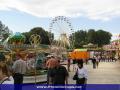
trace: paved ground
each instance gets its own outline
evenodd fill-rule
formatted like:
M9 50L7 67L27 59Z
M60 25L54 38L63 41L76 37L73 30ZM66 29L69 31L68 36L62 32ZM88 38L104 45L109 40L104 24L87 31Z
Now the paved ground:
M88 70L88 75L89 73L88 78L88 84L120 84L120 62L100 62L99 67L98 69L94 69L92 68L92 64L90 63L86 66ZM69 80L69 84L75 84L75 81L72 80L72 78L75 72L73 71L73 67L71 64L71 72L69 73L70 75ZM25 77L24 79L24 83L27 83L34 82L34 77ZM46 76L38 76L37 79L37 81L42 81L46 80Z
M120 62L102 62L101 64L100 62L99 68L94 70L89 67L89 70L88 68L89 72L88 83L91 84L120 84Z

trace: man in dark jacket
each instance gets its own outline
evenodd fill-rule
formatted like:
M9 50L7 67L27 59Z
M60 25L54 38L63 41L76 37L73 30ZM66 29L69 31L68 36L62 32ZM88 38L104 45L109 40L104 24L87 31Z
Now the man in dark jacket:
M62 85L67 84L68 84L68 75L69 77L67 69L63 66L60 65L60 61L58 59L58 64L55 68L51 69L50 74L50 84L56 84L54 85L59 84L61 85L62 83Z

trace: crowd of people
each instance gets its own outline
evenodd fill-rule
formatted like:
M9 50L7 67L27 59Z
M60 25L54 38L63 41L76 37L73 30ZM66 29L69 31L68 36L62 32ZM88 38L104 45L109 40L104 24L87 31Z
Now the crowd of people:
M47 84L60 85L71 84L69 83L68 82L69 74L70 70L71 60L72 59L68 58L67 63L67 70L66 67L61 65L60 62L60 58L52 56L49 56L47 61L46 65L48 69L47 78L47 82L48 80ZM81 59L76 62L72 62L74 63L73 66L74 67L73 70L75 71L75 75L73 76L73 80L76 80L76 84L82 85L83 90L85 90L85 85L87 84L88 74L87 68L84 66L84 62L83 59ZM74 64L76 64L77 62L77 68L75 68Z
M34 66L29 64L32 64L30 63L29 63L25 60L27 59L25 55L23 55L20 53L16 54L16 57L14 62L12 61L13 63L12 64L8 63L10 61L7 61L4 54L2 53L0 53L0 84L10 84L11 88L10 90L22 90L21 84L22 86L23 82L24 76L25 75L27 70L29 70ZM31 59L28 61L31 62ZM5 90L4 88L3 90Z
M50 55L49 54L46 58L45 65L47 70L47 74L46 81L47 79L47 84L53 84L51 85L61 84L59 85L71 84L68 82L69 74L70 70L71 72L71 61L73 61L73 71L75 72L73 78L73 80L76 80L76 84L80 84L84 85L87 84L88 75L88 71L86 67L84 65L86 64L83 64L90 61L88 60L91 60L93 64L93 69L94 69L98 68L99 64L99 62L101 62L103 58L101 58L98 56L94 56L94 57L87 60L79 59L73 59L73 60L69 57L67 60L67 68L64 66L60 64L61 58L56 56ZM30 58L29 62L26 62L26 57L21 55L22 54L17 54L16 56L16 60L14 62L12 66L8 65L5 59L5 58L4 54L0 54L0 83L3 84L13 84L15 89L16 90L22 90L22 87L19 87L15 85L18 84L23 84L23 79L25 74L27 70L31 70L31 68L35 68L34 64L33 64L35 61L34 57L30 57L29 60Z

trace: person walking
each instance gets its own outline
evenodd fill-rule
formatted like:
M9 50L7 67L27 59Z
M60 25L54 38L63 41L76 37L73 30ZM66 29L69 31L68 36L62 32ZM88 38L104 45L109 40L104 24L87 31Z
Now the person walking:
M96 60L95 55L92 59L93 67L94 70L96 67Z
M13 68L12 66L13 71L13 75L15 86L15 90L22 90L23 78L27 70L28 68L29 70L29 68L26 61L24 60L26 60L25 56L21 55L23 54L21 53L17 55L17 59L13 64Z
M70 56L67 60L67 68L70 73L70 67L71 63L71 59Z
M27 63L25 61L25 57L20 54L17 55L17 60L13 63L13 67L12 67L14 75L13 75L15 83L16 84L22 84L23 82L23 77L27 70Z
M79 85L79 83L82 87L82 90L85 90L86 88L87 81L88 77L88 73L87 69L84 65L83 63L84 63L82 59L80 59L77 63L78 69L77 67L77 71L76 71L74 76L73 79L74 80L76 80L76 84Z
M47 70L47 84L50 84L50 78L49 80L51 70L56 66L57 62L57 61L53 55L48 55L47 58L46 66Z
M100 58L98 56L94 59L96 59L96 66L98 69L99 64L99 60Z
M76 80L76 84L86 84L87 83L88 73L87 68L84 66L83 61L84 60L80 59L77 64L78 67L76 72L78 75L78 79Z
M50 84L59 85L63 85L68 84L68 77L69 75L67 70L64 66L60 65L60 60L57 60L57 62L56 67L52 68L50 72L50 83L49 81Z
M77 70L76 69L75 65L76 63L76 58L75 58L71 61L73 61L73 71Z

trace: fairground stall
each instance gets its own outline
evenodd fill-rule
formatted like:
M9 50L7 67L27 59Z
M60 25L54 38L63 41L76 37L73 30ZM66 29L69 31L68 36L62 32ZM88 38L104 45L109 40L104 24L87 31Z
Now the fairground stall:
M8 51L8 55L5 57L9 58L9 59L12 63L13 64L16 59L16 55L20 53L24 58L25 56L26 64L29 65L30 69L26 72L25 77L24 83L35 83L43 81L45 81L45 78L40 78L44 75L46 75L45 63L46 53L49 53L49 46L45 45L41 45L40 42L40 36L35 34L31 35L30 40L31 44L24 44L25 38L26 40L25 36L18 32L8 37L5 41L3 47L4 45L4 53L6 49L7 53Z

